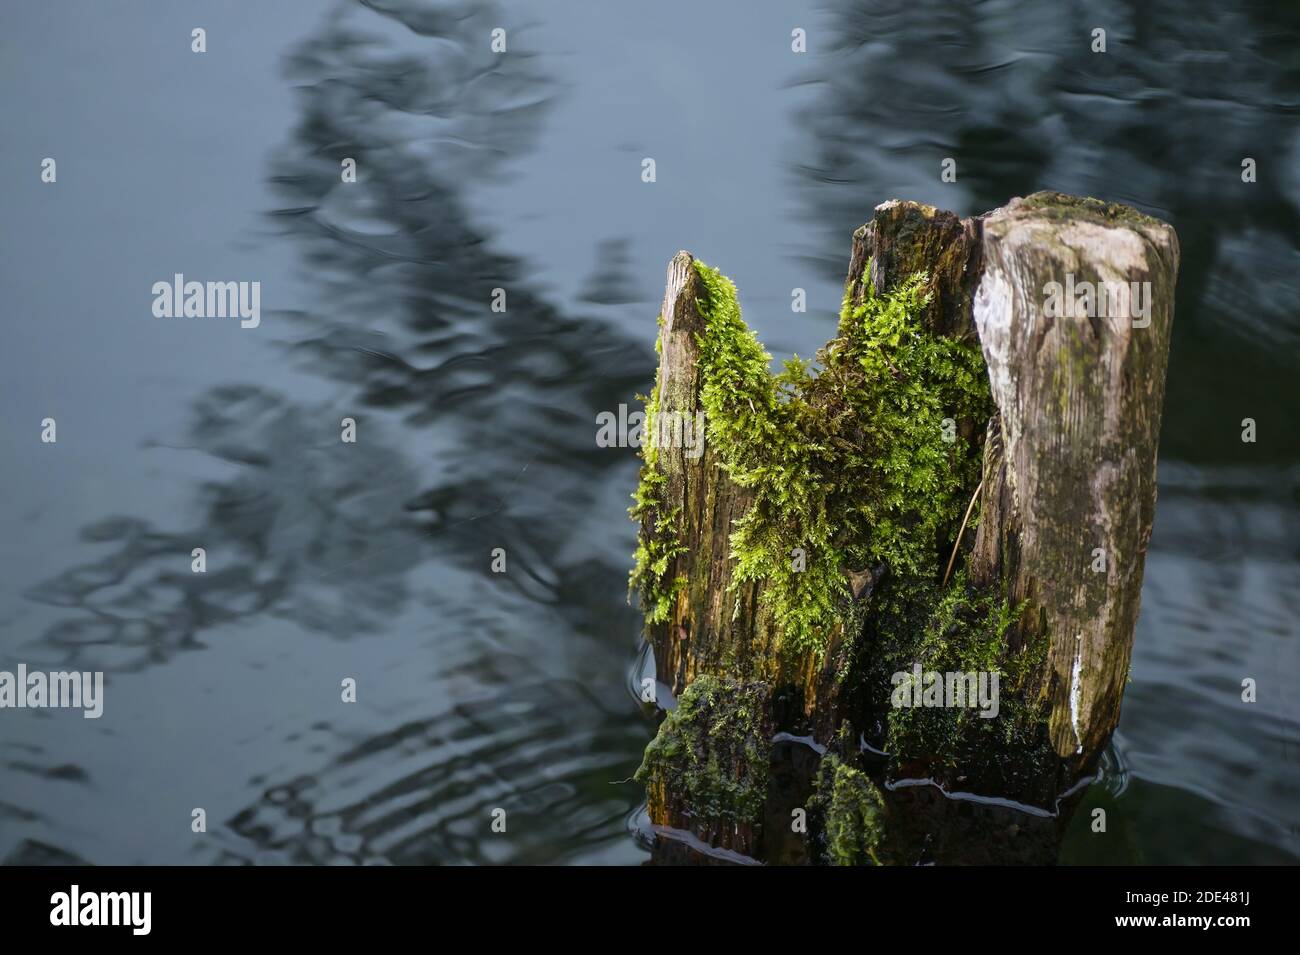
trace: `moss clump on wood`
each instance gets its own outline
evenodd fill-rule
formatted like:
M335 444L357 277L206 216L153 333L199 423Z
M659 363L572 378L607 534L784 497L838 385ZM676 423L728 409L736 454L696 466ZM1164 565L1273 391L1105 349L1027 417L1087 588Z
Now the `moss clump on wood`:
M893 773L917 772L950 782L959 776L974 787L1010 791L1016 788L1009 773L1020 773L1040 756L1045 762L1049 754L1043 699L1034 681L1045 660L1048 638L1040 633L1024 646L1012 647L1007 635L1025 607L1013 607L997 593L969 586L963 570L943 589L923 579L893 580L873 594L871 614L849 676L869 710L882 714L883 739L876 741L889 755ZM894 674L911 670L916 664L925 672L965 674L998 674L996 716L986 719L977 705L893 706Z
M647 747L635 778L653 791L670 791L675 815L683 815L705 826L757 825L761 819L767 791L771 749L771 730L767 723L768 689L764 683L747 683L700 674L682 694L675 709L667 714L656 737Z
M920 273L881 296L869 284L861 305L843 305L838 336L819 353L820 371L795 356L777 376L768 371L771 358L742 319L733 284L716 270L696 261L703 292L697 304L706 324L700 339L701 403L705 412L709 445L732 480L752 493L754 503L735 527L730 544L736 567L732 582L763 581L762 599L771 604L783 652L820 655L832 628L844 622L848 570L884 565L896 574L937 576L941 544L956 536L962 511L979 477L979 456L955 429L955 421L986 421L993 409L979 345L932 333L923 326L926 275ZM802 570L792 558L797 548L804 556ZM655 480L648 466L642 482Z
M809 802L809 809L820 821L825 859L830 864L847 866L884 864L885 822L886 809L881 793L866 774L842 762L832 753L822 759L815 782L814 796Z

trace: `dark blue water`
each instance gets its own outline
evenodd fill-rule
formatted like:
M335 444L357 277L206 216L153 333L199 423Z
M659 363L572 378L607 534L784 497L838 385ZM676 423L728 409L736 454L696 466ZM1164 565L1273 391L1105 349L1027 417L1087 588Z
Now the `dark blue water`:
M750 322L776 356L811 352L833 332L851 231L885 198L915 198L971 215L1044 187L1131 203L1176 225L1184 249L1161 445L1160 492L1130 684L1119 733L1066 838L1063 862L1294 862L1300 854L1300 715L1296 616L1300 606L1300 278L1300 11L1280 4L976 2L867 4L482 2L111 4L53 1L9 12L0 40L0 287L5 305L0 408L0 665L106 670L104 717L48 709L0 712L0 860L114 863L637 863L645 860L640 786L629 781L654 724L628 690L641 665L638 615L624 600L634 529L625 514L638 466L632 450L596 447L596 418L650 388L657 308L668 258L685 247L734 277ZM151 287L178 272L199 280L261 281L262 323L153 318ZM1088 831L1092 807L1108 808L1108 834ZM190 573L191 548L208 550L207 574ZM1088 51L1093 27L1108 29L1107 53ZM793 287L808 290L808 314L789 311ZM357 159L358 182L340 182L340 158ZM790 52L792 28L808 30L808 54ZM58 420L58 443L40 443L42 418ZM339 441L341 418L358 421L358 443ZM940 183L939 162L956 157L958 182ZM39 181L45 156L58 160L58 183ZM190 52L192 28L207 29L207 53ZM1257 419L1257 443L1240 442L1242 418ZM1240 182L1245 156L1258 160L1258 182ZM1240 701L1245 677L1259 681L1258 703ZM495 27L507 30L506 56L488 48ZM357 680L357 703L340 701L342 679ZM191 832L193 808L207 810L208 832ZM507 552L507 573L490 572L494 547ZM642 158L655 158L657 182L641 182ZM507 810L507 832L490 831L496 808Z

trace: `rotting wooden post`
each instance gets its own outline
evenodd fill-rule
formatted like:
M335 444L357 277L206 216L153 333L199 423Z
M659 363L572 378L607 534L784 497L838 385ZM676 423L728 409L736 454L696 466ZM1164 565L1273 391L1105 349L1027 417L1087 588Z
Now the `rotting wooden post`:
M1012 601L1029 600L1031 624L1051 634L1045 690L1049 696L1051 740L1058 754L1079 769L1101 751L1118 722L1138 612L1144 561L1153 521L1156 493L1155 470L1179 253L1175 230L1130 208L1054 194L1036 194L997 211L983 220L984 264L973 310L999 415L999 440L987 442L982 517L970 566L976 581L1007 580Z
M672 526L682 547L670 556L662 577L671 596L665 619L647 624L659 678L676 693L684 689L700 671L753 679L774 678L774 635L757 606L757 585L747 584L731 591L730 526L748 510L749 496L729 479L704 435L694 433L695 423L702 420L698 339L705 326L697 303L702 294L693 256L683 250L670 261L661 320L656 412L646 428L670 436L674 423L695 440L661 440L654 434L659 468L665 479L657 507L643 515L643 540L653 538L658 521ZM739 615L733 614L734 604L746 609Z
M961 860L965 828L931 839L915 807L936 802L899 791L881 798L875 784L889 781L862 760L856 741L889 711L872 671L883 617L913 590L933 596L909 604L923 629L939 599L997 596L1020 612L999 639L1006 657L1045 643L1045 657L1026 679L1023 694L1044 713L1042 734L1022 733L998 761L1023 759L1042 802L1095 760L1117 723L1132 641L1155 494L1155 461L1178 256L1174 230L1129 208L1042 192L972 220L912 202L887 201L854 237L840 336L819 355L824 365L853 344L853 307L904 288L917 273L925 273L919 328L928 337L980 346L986 366L994 416L955 415L959 435L945 474L960 481L960 501L936 523L893 512L902 527L929 526L935 559L930 574L887 566L841 566L846 601L813 648L784 648L770 604L770 580L737 581L732 530L754 505L755 494L732 479L714 442L691 430L703 412L701 346L708 332L701 276L690 253L678 253L670 265L661 321L659 375L650 410L660 438L675 418L678 437L648 449L637 513L642 525L636 577L659 678L687 704L664 724L643 765L655 825L723 852L762 857L765 827L780 821L789 801L773 782L762 810L755 803L765 784L774 731L810 740L815 753L835 749L829 791L813 800L838 844L809 852L809 858L918 860L916 845L946 843L941 859ZM870 421L855 422L839 378L824 386L825 372L799 399L839 423L818 438L857 453L870 449ZM1034 834L1032 852L1002 851L1004 820L989 823L991 836L969 859L1049 861L1056 821ZM906 753L908 764L951 786L969 777L935 753ZM765 841L774 854L790 859L789 838L775 832ZM960 594L947 588L953 563L969 578ZM1038 738L1060 759L1054 770L1038 759ZM851 495L834 499L847 512L857 508Z

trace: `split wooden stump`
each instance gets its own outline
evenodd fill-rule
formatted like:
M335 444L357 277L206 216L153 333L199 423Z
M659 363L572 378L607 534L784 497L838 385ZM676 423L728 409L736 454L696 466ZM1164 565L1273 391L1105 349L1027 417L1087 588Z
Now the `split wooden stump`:
M1156 497L1155 467L1179 253L1174 229L1127 206L1040 192L968 220L915 202L886 201L854 236L838 336L819 353L817 367L772 378L720 275L682 251L670 262L660 324L658 377L648 404L642 482L633 513L642 525L635 576L667 714L641 768L663 860L859 862L1052 861L1079 782L1089 776L1119 720ZM952 673L979 700L951 699Z

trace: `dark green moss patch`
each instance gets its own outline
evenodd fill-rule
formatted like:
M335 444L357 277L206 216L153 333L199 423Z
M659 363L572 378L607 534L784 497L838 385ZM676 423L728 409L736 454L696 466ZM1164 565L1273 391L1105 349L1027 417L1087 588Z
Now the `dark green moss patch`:
M821 845L825 861L831 865L884 865L885 822L886 808L880 791L866 774L842 762L834 755L828 754L821 762L815 785L815 793L809 804L810 811L820 823Z
M969 586L960 570L945 590L922 579L892 579L873 596L872 607L849 677L857 692L865 724L878 726L876 745L888 752L891 774L930 776L948 785L1032 798L1039 794L1021 790L1020 780L1040 780L1052 765L1043 705L1034 682L1044 663L1048 640L1042 633L1025 646L1013 649L1007 635L1023 608L1014 608L996 593ZM896 673L911 671L917 664L923 672L998 675L996 715L985 718L979 706L895 706Z
M767 717L769 694L765 683L745 683L700 674L682 694L675 709L668 714L647 749L635 778L652 788L665 787L672 792L667 805L672 814L689 817L695 823L708 826L756 825L762 818L768 783L772 732Z

